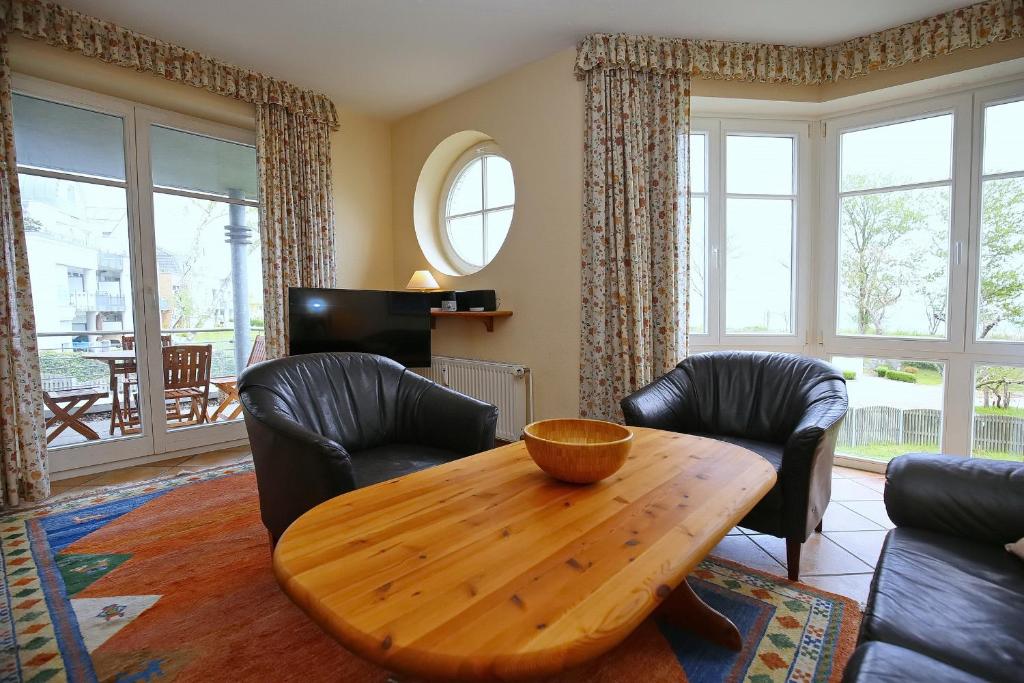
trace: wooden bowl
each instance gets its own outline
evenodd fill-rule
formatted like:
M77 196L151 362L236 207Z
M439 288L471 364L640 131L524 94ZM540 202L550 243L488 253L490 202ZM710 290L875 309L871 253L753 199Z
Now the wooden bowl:
M524 436L529 454L540 468L556 479L571 483L593 483L610 476L620 469L624 463L632 445L633 433L626 427L605 421L574 418L544 420L531 423L524 428Z

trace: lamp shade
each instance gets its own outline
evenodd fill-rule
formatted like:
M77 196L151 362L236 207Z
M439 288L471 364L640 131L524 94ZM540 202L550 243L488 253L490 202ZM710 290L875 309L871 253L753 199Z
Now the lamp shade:
M405 289L418 290L425 290L438 289L439 286L432 274L427 270L420 270L414 272Z

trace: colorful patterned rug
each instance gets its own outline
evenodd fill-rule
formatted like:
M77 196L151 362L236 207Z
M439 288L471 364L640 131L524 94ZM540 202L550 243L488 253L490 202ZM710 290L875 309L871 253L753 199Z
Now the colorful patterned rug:
M3 579L0 598L0 682L45 681L160 683L167 681L343 681L347 683L384 683L389 675L344 650L303 615L279 590L272 575L266 535L259 517L255 480L249 463L103 490L88 496L7 514L0 519ZM707 644L661 621L649 620L618 648L584 667L557 677L557 683L723 681L757 683L838 680L855 640L861 612L853 601L721 560L708 559L694 572L694 588L707 602L731 618L743 632L744 646L738 654Z

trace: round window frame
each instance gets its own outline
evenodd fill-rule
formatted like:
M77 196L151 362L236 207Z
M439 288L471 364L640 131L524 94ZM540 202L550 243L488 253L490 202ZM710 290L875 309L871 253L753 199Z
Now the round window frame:
M448 224L451 193L456 181L468 168L474 162L490 156L499 157L511 165L510 160L492 139L474 145L459 156L452 165L445 178L439 198L437 216L437 235L443 254L459 275L471 275L490 265L498 255L508 239L508 234L495 252L494 256L481 265L470 263L460 256L451 241ZM486 209L486 162L481 167L481 187L482 197L480 212L467 212L456 216L468 216L479 215L483 218L488 213L512 209L509 229L510 233L515 215L516 203L515 198L512 204ZM484 218L482 239L484 251L486 255L486 223ZM512 174L513 189L515 193L515 174L513 169Z

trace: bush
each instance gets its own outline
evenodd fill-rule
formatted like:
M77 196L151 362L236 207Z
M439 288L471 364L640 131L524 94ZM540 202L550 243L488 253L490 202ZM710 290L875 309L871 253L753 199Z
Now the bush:
M901 366L900 370L906 373L911 374L916 374L920 371L917 367L911 366L905 364Z
M915 368L919 370L928 370L941 373L942 369L941 365L937 363L926 361L907 361L902 363L901 369L908 371L907 368Z
M844 379L849 381L856 379L857 373L851 370L844 370L842 374L843 374Z
M890 369L886 373L885 377L892 380L910 383L917 383L917 378L912 374L905 372Z
M888 372L893 370L887 366L883 365L878 365L874 370L876 375L883 378L886 377Z

